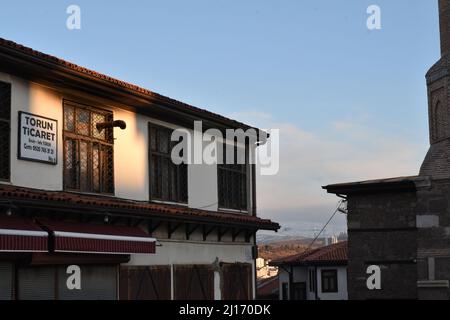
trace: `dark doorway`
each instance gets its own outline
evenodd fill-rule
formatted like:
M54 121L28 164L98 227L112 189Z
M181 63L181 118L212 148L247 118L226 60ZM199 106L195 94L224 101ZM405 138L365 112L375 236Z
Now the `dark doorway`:
M307 300L306 286L306 282L299 282L297 283L293 283L293 299L291 300Z

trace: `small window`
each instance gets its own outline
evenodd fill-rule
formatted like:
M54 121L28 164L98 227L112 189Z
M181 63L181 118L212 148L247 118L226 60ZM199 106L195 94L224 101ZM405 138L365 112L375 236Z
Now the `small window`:
M170 141L173 130L151 124L149 127L149 135L150 146L149 151L150 173L150 196L152 200L167 201L181 203L187 203L188 199L188 195L187 164L183 163L179 164L175 164L172 160L171 154L173 148L177 142Z
M113 120L113 116L112 112L105 111L72 103L66 102L64 104L64 183L65 189L84 192L88 192L110 194L114 194L113 157L113 132L111 128L104 129L99 131L96 126L99 123L109 122Z
M322 270L321 272L322 288L322 292L325 293L333 293L338 292L338 285L337 270Z
M0 180L4 180L8 181L10 178L10 131L11 109L11 85L7 83L0 82L0 145Z
M218 181L219 203L220 208L244 211L248 210L247 196L248 182L247 177L248 179L247 170L248 158L247 149L241 148L234 146L233 156L231 156L230 149L233 150L233 148L227 148L227 144L223 144L223 164L218 164Z

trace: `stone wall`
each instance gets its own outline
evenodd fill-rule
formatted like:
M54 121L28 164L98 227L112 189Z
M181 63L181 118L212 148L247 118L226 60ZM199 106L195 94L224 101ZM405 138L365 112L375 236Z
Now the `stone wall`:
M421 283L419 287L419 299L450 299L450 292L448 286L450 279L450 179L440 179L438 180L433 180L428 188L422 188L418 189L417 221L418 233L417 241L418 249L418 281Z
M416 208L417 200L415 192L402 192L400 193L385 193L354 195L348 195L349 258L348 281L349 299L417 299L417 268L416 264L417 250ZM369 265L378 265L381 269L381 290L369 290L366 285L368 276L366 270Z

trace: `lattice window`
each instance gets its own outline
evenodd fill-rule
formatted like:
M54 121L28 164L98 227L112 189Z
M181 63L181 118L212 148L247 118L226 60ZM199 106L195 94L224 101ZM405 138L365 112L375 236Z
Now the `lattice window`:
M247 198L248 190L247 178L248 156L247 149L240 148L239 150L237 146L234 147L234 157L230 156L230 148L226 148L226 144L223 144L223 164L218 164L218 182L219 204L220 208L239 210L244 211L248 210ZM230 163L231 160L234 163Z
M65 100L64 107L64 184L66 189L87 192L114 194L114 177L113 173L114 169L113 158L113 130L110 128L99 131L96 126L98 123L109 122L113 120L113 114L110 112L81 105L71 102Z
M7 83L0 82L0 180L10 180L10 131L11 109L11 85Z
M187 190L187 165L184 163L178 165L173 162L171 156L172 149L176 143L171 141L171 135L173 130L153 125L149 125L150 155L150 191L151 199L156 200L186 203L188 199Z

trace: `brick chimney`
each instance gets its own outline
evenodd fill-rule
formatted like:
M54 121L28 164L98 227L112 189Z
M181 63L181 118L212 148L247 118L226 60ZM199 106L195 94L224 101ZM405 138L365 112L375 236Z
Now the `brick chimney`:
M439 8L440 28L441 50L441 55L444 56L449 53L450 53L450 1L448 0L439 0Z

